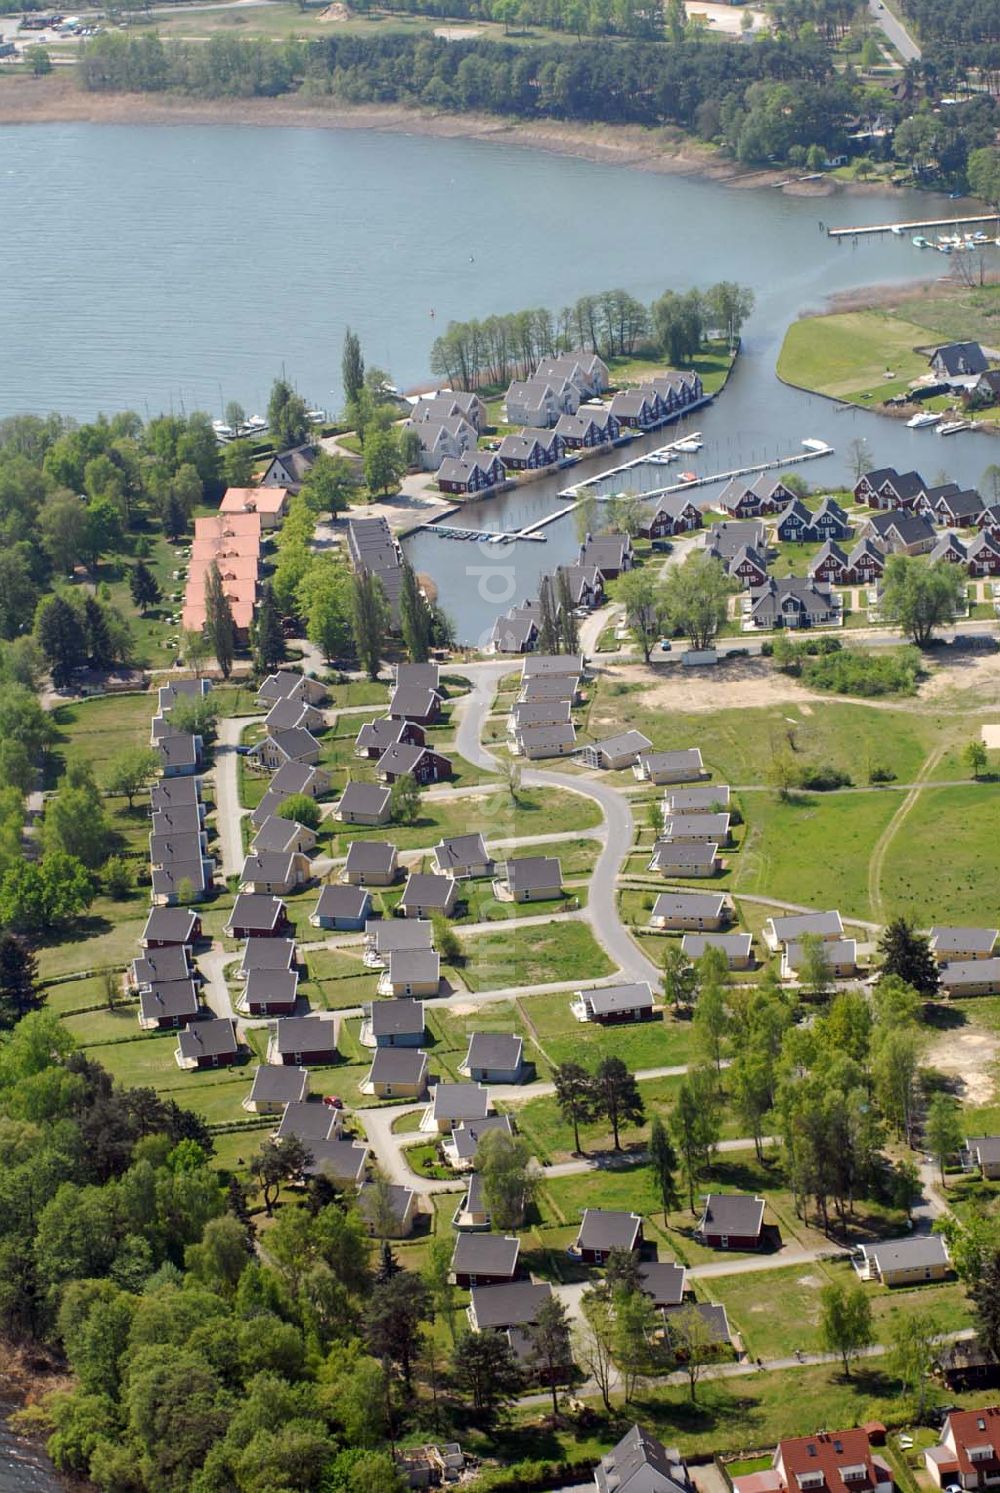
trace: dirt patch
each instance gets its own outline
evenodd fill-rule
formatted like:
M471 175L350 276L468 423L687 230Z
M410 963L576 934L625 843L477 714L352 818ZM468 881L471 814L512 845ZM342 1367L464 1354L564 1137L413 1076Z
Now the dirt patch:
M924 701L936 700L954 691L974 692L977 711L1000 703L1000 653L979 653L969 652L959 654L936 667L930 677L919 686L919 698Z
M478 1008L475 1004L465 1003L459 1003L448 1006L449 1015L461 1017L475 1014Z
M996 1090L995 1069L1000 1046L1000 1037L996 1034L979 1027L971 1026L943 1034L934 1041L927 1054L927 1064L954 1081L964 1103L975 1106L984 1106L993 1103Z
M774 671L769 661L757 657L721 663L712 669L695 671L673 666L669 670L631 665L627 668L612 665L601 670L608 681L639 682L645 687L637 699L640 706L647 710L665 709L685 713L709 712L729 708L752 708L827 698L805 689L791 678ZM602 696L603 712L592 714L591 725L613 723L619 716L612 697Z
M346 5L336 1L328 5L320 14L319 19L324 22L342 23L349 19L350 13Z
M435 37L449 41L466 40L482 35L482 28L476 27L450 26L435 28L434 33Z

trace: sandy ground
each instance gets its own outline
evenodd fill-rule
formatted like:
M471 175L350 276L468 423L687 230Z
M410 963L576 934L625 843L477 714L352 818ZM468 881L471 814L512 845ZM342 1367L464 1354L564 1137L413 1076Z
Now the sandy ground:
M693 0L687 7L689 17L705 16L711 29L720 33L737 36L742 34L741 18L745 14L749 15L753 24L753 32L762 29L767 23L767 18L763 12L746 7L712 3L700 3L700 0Z
M0 81L0 124L64 122L172 125L221 123L276 127L364 129L452 138L485 139L658 173L705 177L739 187L773 186L787 178L787 172L749 171L675 130L541 121L527 123L479 114L442 114L394 105L348 105L322 98L230 99L206 100L176 96L84 94L69 75L41 79L13 76ZM822 196L855 189L830 180L788 186L788 192Z
M636 701L643 710L670 710L683 713L701 713L727 709L758 708L789 703L797 704L805 715L811 713L811 703L843 700L873 708L919 710L925 703L938 701L959 691L968 693L977 712L1000 700L1000 654L967 654L939 667L922 683L916 696L866 700L809 690L789 676L776 672L768 659L748 658L720 664L712 670L687 671L673 664L664 669L631 663L627 666L601 663L601 673L608 681L639 682L647 686ZM606 709L592 713L592 725L614 724L618 718L613 697L601 694ZM1000 725L993 728L995 740L985 744L1000 747Z
M983 744L990 750L995 750L1000 749L1000 724L984 724L981 729L981 733Z
M987 1105L993 1102L996 1089L995 1069L1000 1045L1000 1037L982 1028L972 1027L948 1031L940 1035L927 1052L927 1065L939 1071L954 1081L963 1103L975 1106Z

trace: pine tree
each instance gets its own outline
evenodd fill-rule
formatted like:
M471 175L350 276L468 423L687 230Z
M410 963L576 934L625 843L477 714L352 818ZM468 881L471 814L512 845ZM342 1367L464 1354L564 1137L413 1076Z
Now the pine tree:
M560 567L557 573L557 592L559 612L558 619L559 629L563 651L571 656L579 652L579 634L569 586L568 575L564 567Z
M163 500L161 510L161 520L165 534L169 540L177 540L184 532L187 525L187 515L184 504L178 494L171 487Z
M137 565L129 572L129 587L132 601L139 609L141 615L145 616L149 607L160 601L161 591L152 570L140 559Z
M937 967L931 952L928 938L916 932L910 922L901 916L888 922L879 941L879 951L881 955L880 974L884 976L896 976L926 998L933 998L939 990L940 982Z
M255 621L253 645L254 669L260 675L269 674L285 660L286 652L284 636L270 583L264 586Z
M379 1262L375 1272L374 1280L377 1285L383 1285L401 1271L402 1267L398 1264L388 1240L383 1240L379 1255Z
M389 623L389 611L382 582L372 572L361 570L353 575L351 602L351 626L358 660L372 681L377 679L386 635Z
M35 955L24 941L13 933L5 932L0 938L0 1029L10 1029L28 1012L39 1009L44 1004L37 988L37 961Z
M402 637L412 662L424 662L429 658L432 626L432 618L425 599L419 588L414 570L408 561L404 561L401 580L400 603L400 618Z
M681 1203L675 1176L678 1164L676 1152L661 1119L657 1114L652 1121L649 1145L649 1160L655 1184L664 1212L664 1223L670 1211L675 1211Z
M105 612L100 603L92 596L87 596L84 605L84 620L90 664L96 669L107 669L115 662L115 653Z
M85 639L78 615L72 605L61 596L55 595L40 613L36 628L38 641L49 665L53 684L58 689L68 684L75 670L83 664L86 658Z
M541 581L539 598L540 604L539 649L542 654L555 654L559 652L559 635L553 596L551 578L545 575Z
M359 339L348 326L345 333L342 356L342 382L344 390L345 403L349 404L356 400L364 386L365 368Z
M235 650L235 626L230 602L224 591L222 580L217 564L213 561L207 573L205 583L206 632L219 667L225 679L230 677Z

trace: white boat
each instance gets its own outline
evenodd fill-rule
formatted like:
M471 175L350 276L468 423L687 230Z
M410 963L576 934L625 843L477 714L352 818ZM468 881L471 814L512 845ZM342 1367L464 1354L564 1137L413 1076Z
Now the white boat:
M924 411L916 414L909 419L906 423L908 428L917 429L929 427L938 423L942 418L941 414L933 412Z
M306 419L313 424L322 424L326 422L327 418L326 410L320 409L307 410Z
M234 438L236 434L235 430L225 422L221 420L213 420L211 425L216 436L219 440L230 440Z
M824 452L830 449L828 445L825 441L815 438L803 438L801 442L802 446L808 450L818 452Z
M253 415L247 419L242 429L248 433L260 433L268 430L268 422L265 418L258 415Z
M693 433L693 434L674 443L674 449L679 452L693 453L702 449L704 443L700 436L700 433Z
M896 236L902 236L904 232L903 226L898 225L891 225L891 232Z
M938 427L936 433L941 436L951 435L972 428L972 422L965 420L957 420L942 423Z

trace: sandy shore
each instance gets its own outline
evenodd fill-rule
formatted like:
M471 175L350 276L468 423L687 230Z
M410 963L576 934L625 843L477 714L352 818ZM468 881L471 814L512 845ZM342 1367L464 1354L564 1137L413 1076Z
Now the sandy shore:
M518 122L487 115L441 113L392 105L347 105L324 98L230 99L208 100L149 94L96 94L80 91L73 77L64 74L42 79L14 76L0 80L0 125L75 122L107 124L197 125L214 124L372 130L447 138L484 139L657 173L699 176L741 188L772 187L787 179L787 172L746 170L672 128L654 130L631 126L571 124L555 121ZM826 196L841 191L870 190L828 180L790 184L782 190L795 195Z

